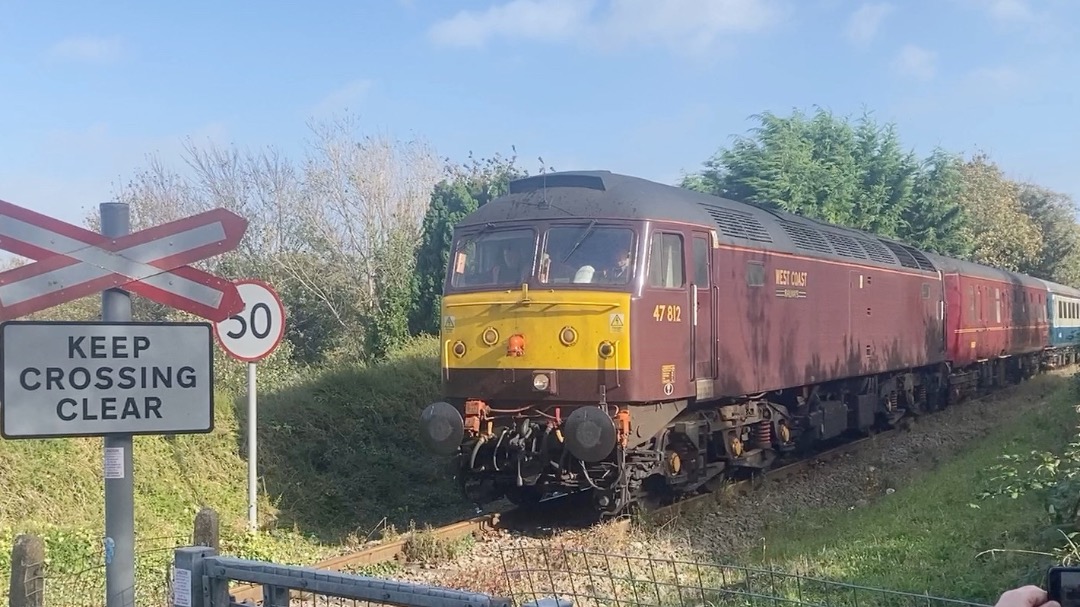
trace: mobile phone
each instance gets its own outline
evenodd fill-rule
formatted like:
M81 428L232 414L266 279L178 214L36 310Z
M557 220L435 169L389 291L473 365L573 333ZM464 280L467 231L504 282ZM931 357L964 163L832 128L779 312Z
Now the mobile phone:
M1049 600L1057 601L1063 607L1080 607L1080 567L1070 567L1058 566L1049 568L1047 575L1047 591Z

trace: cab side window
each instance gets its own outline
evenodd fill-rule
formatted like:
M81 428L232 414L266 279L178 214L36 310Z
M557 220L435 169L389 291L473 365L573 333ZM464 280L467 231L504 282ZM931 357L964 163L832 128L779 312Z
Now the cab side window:
M649 285L658 288L679 288L684 286L685 276L683 249L683 240L680 234L660 232L653 232L650 243L649 272Z
M709 270L709 244L705 237L699 236L694 236L693 241L694 265L694 282L698 288L704 288L708 287L710 283Z

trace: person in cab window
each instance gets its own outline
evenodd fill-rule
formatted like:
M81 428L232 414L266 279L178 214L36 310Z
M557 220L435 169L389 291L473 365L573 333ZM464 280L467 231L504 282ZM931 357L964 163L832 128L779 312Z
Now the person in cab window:
M610 267L604 270L603 277L603 281L612 284L623 284L629 281L630 267L630 251L625 247L616 247L613 262Z
M502 259L492 269L492 276L494 284L519 284L525 281L527 277L527 271L525 267L521 262L521 256L517 249L509 244L504 244L502 251Z

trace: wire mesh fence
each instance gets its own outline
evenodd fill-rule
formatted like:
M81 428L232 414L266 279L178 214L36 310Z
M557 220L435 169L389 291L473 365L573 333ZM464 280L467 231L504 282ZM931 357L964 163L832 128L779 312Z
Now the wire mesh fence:
M103 551L92 561L77 569L62 569L49 560L43 563L33 563L25 571L29 578L24 580L23 586L28 597L10 597L5 586L3 604L22 605L43 605L47 607L102 607L106 605L105 563ZM180 537L137 538L135 558L136 586L124 592L124 601L137 607L165 607L170 604L170 576L173 553L177 547L191 544L191 536ZM135 603L129 602L133 594Z
M546 598L579 607L984 607L981 603L867 587L771 569L713 564L695 561L635 556L545 545L501 549L500 554L505 581L504 594L517 605Z

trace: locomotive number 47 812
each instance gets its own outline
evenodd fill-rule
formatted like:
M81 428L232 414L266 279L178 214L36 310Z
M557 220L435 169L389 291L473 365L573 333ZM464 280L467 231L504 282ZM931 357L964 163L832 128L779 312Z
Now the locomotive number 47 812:
M666 321L669 322L681 322L681 306L677 305L659 304L654 308L653 317L658 322Z

